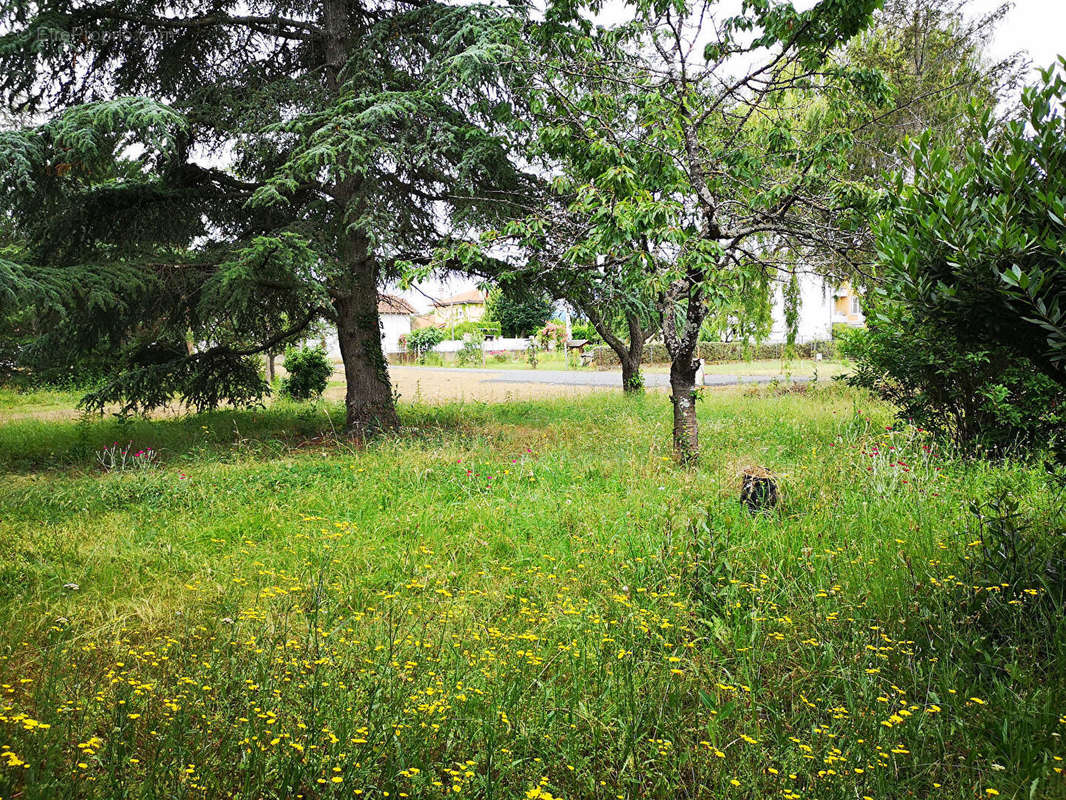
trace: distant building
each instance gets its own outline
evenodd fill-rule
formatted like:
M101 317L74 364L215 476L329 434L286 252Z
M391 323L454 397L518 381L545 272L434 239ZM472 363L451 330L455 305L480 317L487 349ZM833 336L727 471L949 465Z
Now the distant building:
M484 318L487 312L485 293L476 289L472 289L441 300L434 301L432 310L414 318L411 326L415 329L434 326L445 328L449 326L469 321L479 321Z
M409 334L412 328L411 320L416 311L405 299L379 292L378 311L381 322L381 336L383 353L387 356L405 352L400 338ZM340 359L341 357L337 334L333 332L326 336L326 349L331 358Z
M855 327L863 327L865 323L865 317L861 308L861 300L860 296L849 283L845 282L838 287L834 292L833 322L846 324Z
M799 274L797 278L800 292L799 314L797 324L797 343L831 340L833 324L842 323L855 327L865 326L865 318L861 310L860 296L849 283L837 284L820 276L811 274ZM787 326L785 321L783 294L785 282L776 280L772 289L771 304L772 327L766 342L771 343L784 343L787 339Z

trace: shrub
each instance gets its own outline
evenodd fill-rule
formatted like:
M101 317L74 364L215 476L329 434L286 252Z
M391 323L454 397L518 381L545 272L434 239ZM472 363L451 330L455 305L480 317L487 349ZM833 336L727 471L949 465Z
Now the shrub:
M972 349L959 342L949 331L920 325L904 308L894 305L880 313L871 328L851 330L841 340L841 353L857 362L855 371L844 380L853 385L869 389L898 407L899 416L954 440L960 446L974 453L979 447L1000 453L1019 447L1048 444L1066 422L1066 415L1061 388L1024 359L1003 349Z
M549 350L553 345L560 348L565 346L566 333L564 324L555 321L551 321L546 324L536 332L535 337L538 342L541 349L545 351Z
M406 346L410 352L414 352L419 362L423 363L426 355L445 339L446 335L444 331L435 327L427 327L411 331L406 337Z
M456 355L456 361L461 366L466 366L481 365L483 358L483 348L484 336L480 334L470 335Z
M909 384L908 395L919 393L937 417L951 413L960 402L974 407L973 427L988 421L991 435L999 438L1005 424L1026 434L1037 431L1051 396L1051 381L1066 389L1066 253L1062 246L1066 217L1066 125L1061 110L1066 98L1066 78L1047 69L1039 85L1030 87L1021 95L1025 118L1001 127L990 110L971 110L964 128L970 144L960 157L955 146L935 146L928 134L910 147L909 162L898 178L894 204L876 226L878 266L889 318L884 324L891 340L903 341L901 323L914 326L919 335L921 369L904 354L901 360L879 352L879 334L871 340L876 359L899 370L892 378ZM944 388L972 391L966 399L943 394ZM930 361L934 355L947 359L942 376ZM1033 369L1044 373L1049 380L1031 378Z
M855 327L847 324L847 323L832 323L832 337L834 341L846 338L851 332L855 330Z
M899 174L893 203L876 226L880 292L867 296L869 332L845 335L845 350L859 366L849 382L871 389L898 406L901 414L948 435L969 448L984 446L1000 453L1018 446L1054 447L1061 458L1066 452L1061 431L1066 418L1066 309L1060 301L1066 288L1066 262L1061 245L1066 210L1062 164L1066 154L1066 122L1059 111L1066 96L1066 80L1052 69L1042 72L1042 84L1022 93L1026 120L999 126L990 112L972 109L964 126L971 143L960 156L954 148L934 145L928 134L912 145L908 167Z
M283 365L288 375L282 382L281 392L283 396L302 401L319 398L324 392L335 367L321 346L287 348Z
M571 327L572 338L576 340L586 340L593 343L600 343L602 340L595 328L590 322L574 322Z

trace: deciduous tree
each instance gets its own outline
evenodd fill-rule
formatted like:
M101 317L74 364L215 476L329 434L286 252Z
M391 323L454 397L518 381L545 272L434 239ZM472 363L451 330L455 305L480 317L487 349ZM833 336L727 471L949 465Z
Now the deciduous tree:
M928 131L937 144L950 145L957 156L964 152L967 141L960 136L969 106L975 103L1009 116L1013 113L1028 62L1020 52L994 59L989 52L990 40L1012 4L1004 2L983 13L976 12L972 0L888 0L875 14L872 25L850 42L841 58L854 67L881 71L891 90L891 101L883 107L866 111L870 117L858 127L850 158L852 175L863 174L875 180L889 180L893 171L903 166L903 141Z
M531 335L548 321L551 316L552 304L536 287L531 288L512 284L503 289L497 288L491 291L487 299L487 313L491 319L500 324L502 335L510 337L522 337Z
M709 309L733 302L753 276L792 261L799 253L811 259L829 254L844 261L860 249L866 197L862 186L844 179L853 132L848 99L857 91L874 105L887 94L880 75L830 57L867 24L876 2L826 0L803 12L789 4L750 0L731 12L714 0L669 3L639 2L626 6L630 18L618 25L589 31L572 47L562 38L532 73L538 78L542 148L559 166L556 186L578 231L560 259L578 270L607 262L623 270L624 281L656 297L669 356L675 451L685 461L698 457L696 343ZM556 8L562 16L576 11L570 4Z

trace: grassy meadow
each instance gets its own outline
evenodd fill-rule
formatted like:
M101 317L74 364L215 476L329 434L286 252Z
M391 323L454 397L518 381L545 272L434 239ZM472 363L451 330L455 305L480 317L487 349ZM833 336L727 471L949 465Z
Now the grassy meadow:
M687 471L669 457L669 401L658 393L634 400L609 391L582 399L499 404L401 405L404 431L360 447L337 437L341 408L278 404L265 409L129 422L28 417L13 394L0 395L8 414L0 432L0 798L728 798L1066 798L1066 629L1062 601L1063 491L1039 465L957 459L915 428L893 424L890 409L858 393L827 385L807 392L763 389L708 391L700 404L704 461ZM750 464L766 466L779 475L784 498L774 511L753 516L738 503L739 471ZM115 444L130 451L124 468L113 468Z

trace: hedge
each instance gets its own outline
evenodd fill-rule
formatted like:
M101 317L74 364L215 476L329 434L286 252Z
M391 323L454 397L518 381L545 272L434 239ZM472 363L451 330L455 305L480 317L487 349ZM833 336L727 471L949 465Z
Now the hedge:
M749 360L763 360L780 359L784 357L785 344L750 344L746 347L742 342L699 342L697 346L698 357L709 363L717 363ZM824 358L834 358L836 354L836 343L832 341L815 341L795 345L796 358L813 358L816 352L822 353ZM613 350L604 345L592 349L592 364L598 368L607 369L619 366L619 360ZM657 342L645 346L643 364L667 364L670 360L664 344Z

